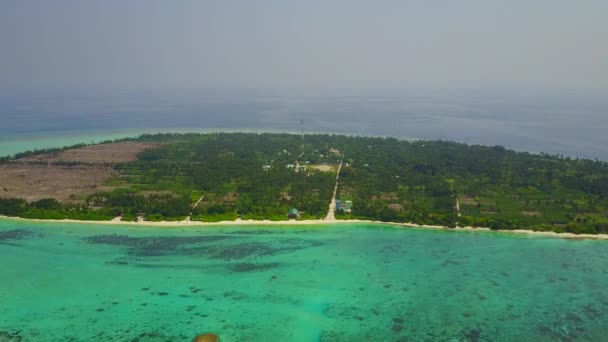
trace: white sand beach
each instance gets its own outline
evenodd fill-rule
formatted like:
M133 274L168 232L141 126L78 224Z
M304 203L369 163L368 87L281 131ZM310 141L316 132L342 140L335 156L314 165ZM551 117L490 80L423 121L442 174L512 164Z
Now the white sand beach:
M173 228L188 227L221 226L291 226L314 225L355 224L368 224L387 225L404 228L438 229L442 230L460 232L468 231L481 232L494 232L525 235L529 235L573 239L585 239L608 240L608 234L579 234L567 233L545 232L519 229L517 230L494 230L484 227L464 227L450 228L445 226L427 225L420 225L412 223L387 222L368 220L349 219L347 220L327 220L323 219L313 220L288 220L282 221L260 220L243 220L212 222L190 221L191 220L177 221L160 221L156 222L144 221L131 222L121 221L116 218L109 221L89 221L65 219L60 220L40 219L30 219L4 216L0 215L0 219L5 220L32 222L59 223L88 224L130 226L155 227Z

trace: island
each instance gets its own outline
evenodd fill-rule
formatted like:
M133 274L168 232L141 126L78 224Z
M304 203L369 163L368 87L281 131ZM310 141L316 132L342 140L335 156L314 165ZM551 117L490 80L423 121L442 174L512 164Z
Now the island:
M410 141L393 138L316 134L223 133L193 134L149 134L96 144L30 151L0 158L0 215L33 219L60 219L132 222L241 222L249 220L284 221L314 220L318 221L363 220L449 227L484 227L503 230L522 230L582 234L608 234L608 163L602 161L513 151L500 146L470 145L447 141Z

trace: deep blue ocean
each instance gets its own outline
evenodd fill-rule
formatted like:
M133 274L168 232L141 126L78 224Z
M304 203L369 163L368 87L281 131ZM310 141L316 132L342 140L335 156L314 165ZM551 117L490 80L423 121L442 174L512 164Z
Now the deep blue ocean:
M386 93L367 93L363 95L354 92L317 95L290 95L287 91L275 96L264 93L213 91L96 93L20 94L0 94L0 154L15 153L23 148L44 147L138 134L144 132L171 131L242 131L319 132L398 137L408 139L443 139L474 144L501 145L518 150L608 160L608 99L600 94L552 93L528 91L423 91L417 90Z

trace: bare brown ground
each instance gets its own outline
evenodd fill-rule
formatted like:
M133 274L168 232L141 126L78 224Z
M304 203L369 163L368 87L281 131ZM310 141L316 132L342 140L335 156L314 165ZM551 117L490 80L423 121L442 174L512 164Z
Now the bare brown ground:
M61 202L78 202L88 195L100 191L112 190L112 187L104 186L108 179L118 177L119 173L110 167L101 164L106 163L116 163L137 160L137 154L148 148L158 147L159 143L137 142L120 142L114 143L102 144L73 149L53 154L47 154L25 158L5 164L0 165L0 197L9 198L21 198L29 201L33 201L45 198L53 198ZM74 166L50 165L58 161L87 163ZM50 164L45 165L39 162L45 162Z
M9 198L21 198L29 201L33 201L45 198L53 198L61 202L78 202L78 199L95 192L112 189L103 185L108 179L119 176L118 172L108 167L96 166L77 166L65 167L61 166L24 164L5 164L0 166L0 197Z
M148 148L158 147L161 144L146 142L121 142L117 143L111 143L88 146L81 148L68 150L54 154L46 154L20 159L20 161L39 161L52 162L65 161L74 162L97 163L115 163L131 161L137 159L137 154Z
M166 190L142 190L144 191L140 191L139 194L145 196L145 197L149 197L153 195L170 195L175 196L176 194L175 192Z

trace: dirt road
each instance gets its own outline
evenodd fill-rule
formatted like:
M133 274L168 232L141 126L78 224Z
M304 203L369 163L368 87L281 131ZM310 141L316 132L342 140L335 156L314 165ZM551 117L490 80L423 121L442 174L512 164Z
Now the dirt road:
M336 204L336 198L339 181L340 171L343 163L343 159L342 159L339 164L336 176L336 180L334 189L332 199L329 206L328 213L325 219L327 221L334 221L336 220L335 216Z

